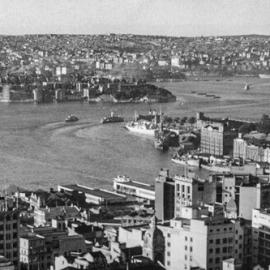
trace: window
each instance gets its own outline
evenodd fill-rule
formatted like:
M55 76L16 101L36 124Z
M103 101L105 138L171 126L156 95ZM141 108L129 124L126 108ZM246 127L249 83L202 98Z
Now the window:
M191 236L190 238L190 242L193 242L193 238Z
M187 246L185 246L185 250L187 250Z
M215 252L217 253L215 254L219 254L220 252L220 248L216 248Z
M215 260L215 263L220 263L220 258L218 256Z
M209 242L211 244L213 244L213 239L210 239Z
M185 237L185 241L188 241L188 237L186 235Z
M190 252L194 251L193 250L192 246L191 248L190 246Z
M213 253L213 249L211 247L209 250L209 253Z
M168 250L167 254L168 258L170 256L170 252Z
M223 242L224 244L227 243L227 238L223 238Z
M223 253L227 253L227 247L223 247Z
M216 244L220 244L220 239L216 239Z
M168 232L167 237L170 238L171 236L170 232L169 234Z
M169 241L168 243L167 241L167 246L170 247L171 246Z
M167 261L167 265L169 266L170 265L170 261Z

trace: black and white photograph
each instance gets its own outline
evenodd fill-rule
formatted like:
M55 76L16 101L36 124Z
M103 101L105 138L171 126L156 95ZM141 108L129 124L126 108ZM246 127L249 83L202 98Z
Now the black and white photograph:
M0 270L270 270L270 0L0 0Z

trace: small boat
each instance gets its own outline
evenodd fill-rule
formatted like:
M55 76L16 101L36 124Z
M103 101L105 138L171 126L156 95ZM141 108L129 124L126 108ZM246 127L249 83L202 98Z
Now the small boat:
M115 115L112 111L110 116L106 116L102 119L101 120L100 122L103 124L111 123L124 122L124 118L118 115Z
M65 120L65 122L75 122L79 120L79 118L74 115L71 114L70 116L69 114Z
M250 85L248 84L246 84L244 88L245 92L246 91L250 89Z

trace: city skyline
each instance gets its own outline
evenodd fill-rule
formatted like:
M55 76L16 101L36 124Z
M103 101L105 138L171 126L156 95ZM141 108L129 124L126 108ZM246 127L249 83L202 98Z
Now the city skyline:
M51 0L44 1L38 0L14 0L10 1L0 0L0 34L14 35L27 34L102 34L113 33L176 36L191 36L232 35L263 34L270 35L270 19L268 15L270 10L270 2L265 0L258 1L252 0L239 0L235 1L231 0L226 1L222 0L215 1L211 0L197 1L199 0L172 0L168 1L160 0L129 0L125 1L117 0L104 0L100 1L94 0L61 0L57 1Z

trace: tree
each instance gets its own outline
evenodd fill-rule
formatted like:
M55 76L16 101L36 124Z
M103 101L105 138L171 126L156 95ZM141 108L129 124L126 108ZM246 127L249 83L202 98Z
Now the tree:
M194 124L196 122L196 118L193 116L191 116L188 120L188 121L190 124Z

